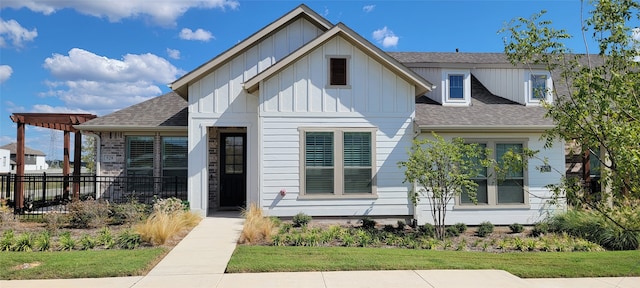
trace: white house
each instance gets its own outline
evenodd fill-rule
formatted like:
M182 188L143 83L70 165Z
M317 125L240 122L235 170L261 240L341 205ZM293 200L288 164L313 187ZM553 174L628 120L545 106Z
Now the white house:
M553 100L546 91L554 84L548 74L511 66L501 54L445 53L386 53L342 23L332 24L306 6L301 5L171 84L173 92L82 124L78 128L98 135L101 154L100 173L111 175L185 175L188 180L188 199L193 210L204 215L211 211L241 207L255 202L271 216L292 216L300 212L315 216L417 218L419 223L432 221L424 204L414 207L408 196L412 184L404 182L404 174L396 163L405 159L414 137L424 137L434 131L448 137L463 137L469 141L481 143L495 149L525 147L542 150L541 155L550 158L549 168L564 171L564 151L560 142L553 149L544 149L538 137L553 124L543 118L544 112L540 99ZM493 184L493 179L477 179L485 183L482 203L474 205L461 198L451 203L449 221L473 224L488 220L495 224L532 223L551 210L544 201L550 192L543 186L559 182L559 177L540 174L535 167L547 165L533 161L516 181L520 187Z
M6 149L0 149L0 174L5 174L11 172L11 164L10 151Z
M33 171L44 170L48 169L48 165L46 162L45 154L41 151L37 150L27 147L25 147L25 171ZM9 150L10 156L8 161L10 166L10 171L15 171L15 161L17 153L17 146L16 142L0 146L0 150ZM3 164L1 154L0 156L0 167Z

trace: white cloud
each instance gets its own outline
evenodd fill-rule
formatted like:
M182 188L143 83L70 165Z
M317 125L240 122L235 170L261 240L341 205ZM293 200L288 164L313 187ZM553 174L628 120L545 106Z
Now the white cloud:
M7 65L0 65L0 84L5 82L5 81L9 79L13 72L13 70L11 66Z
M10 41L13 46L19 48L24 46L24 42L32 41L38 34L37 29L29 30L21 26L17 21L13 19L6 21L0 18L0 47L8 47Z
M56 106L56 107L45 104L37 104L33 106L32 113L74 113L87 114L91 114L91 112L86 110L80 109L74 109L67 107L60 106ZM48 131L50 130L45 130Z
M399 39L399 37L394 34L392 30L388 29L386 26L381 29L375 30L372 34L374 39L384 47L384 48L395 47L397 46Z
M126 54L121 60L108 58L79 48L74 48L69 51L68 56L56 54L46 59L43 65L57 79L53 81L48 81L49 91L39 95L45 97L55 97L64 103L67 109L87 111L98 114L105 114L140 102L163 93L158 85L164 85L171 82L184 72L178 69L165 59L149 53L145 54Z
M153 0L155 1L144 0L108 1L104 0L68 0L63 1L57 0L4 0L0 2L0 8L10 7L18 9L25 8L47 15L51 14L59 10L67 8L74 9L80 13L97 17L105 17L114 22L124 18L137 17L150 17L153 22L162 25L174 25L177 18L181 16L188 10L192 8L211 9L211 8L228 9L236 9L239 5L238 0L182 0L178 1L164 0Z
M194 31L188 28L183 28L178 36L182 39L187 40L193 40L204 41L206 42L210 40L214 37L211 32L204 30L200 28Z
M180 59L181 53L179 50L175 49L166 48L168 49L166 50L169 57L173 59Z
M366 13L370 13L371 12L375 9L376 5L367 5L363 7L363 11Z

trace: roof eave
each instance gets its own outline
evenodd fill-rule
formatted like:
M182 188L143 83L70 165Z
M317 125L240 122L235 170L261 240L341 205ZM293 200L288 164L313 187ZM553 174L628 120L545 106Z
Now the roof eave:
M543 132L547 130L551 129L555 127L554 125L423 125L425 124L417 126L421 132L491 132Z
M110 125L76 125L73 127L81 131L104 132L171 132L182 131L187 132L189 127L185 126L132 126Z

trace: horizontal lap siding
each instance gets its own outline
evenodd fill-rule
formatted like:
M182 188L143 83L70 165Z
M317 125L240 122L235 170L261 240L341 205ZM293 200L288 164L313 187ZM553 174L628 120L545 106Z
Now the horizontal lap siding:
M407 198L407 185L402 183L404 176L397 167L397 161L404 158L411 143L411 125L410 118L374 118L366 119L354 117L346 118L306 118L302 117L288 118L264 117L262 121L263 135L263 165L262 196L263 206L268 210L270 215L287 216L292 216L302 211L310 215L321 216L401 215L408 215L410 211ZM383 127L376 133L377 199L336 199L318 200L298 199L300 188L300 140L299 127ZM384 133L384 127L396 127L394 133L390 135ZM282 197L278 194L283 189L287 191L286 196Z
M502 140L515 139L527 139L527 147L532 150L538 150L537 159L531 159L527 170L528 186L525 193L525 197L529 197L529 208L502 208L498 206L494 209L477 206L477 208L456 209L453 201L449 204L446 219L447 224L454 224L460 222L471 225L476 225L484 221L489 221L497 225L506 225L514 223L531 224L541 220L549 214L564 208L562 206L550 205L549 201L553 195L545 186L551 184L559 184L564 170L564 146L562 141L556 141L552 148L544 149L545 140L540 140L541 133L486 133L448 134L442 133L441 135L447 139L454 137L461 137L467 139L498 139ZM427 199L422 198L417 209L417 218L420 223L433 223ZM553 172L540 172L536 168L543 165L545 157Z

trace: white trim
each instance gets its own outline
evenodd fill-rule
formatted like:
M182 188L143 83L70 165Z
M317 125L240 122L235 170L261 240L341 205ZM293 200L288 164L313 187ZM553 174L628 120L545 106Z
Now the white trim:
M442 69L442 78L441 83L442 89L441 101L443 106L469 106L471 102L471 74L469 69ZM450 89L449 76L453 76L458 75L463 76L463 98L461 99L453 98L455 99L450 98Z
M327 73L325 89L351 89L351 68L352 64L351 63L351 55L325 55L326 63L326 71ZM333 85L330 83L331 79L331 59L345 59L346 61L345 65L346 75L346 85Z
M553 83L550 72L543 70L526 70L524 74L524 88L525 102L527 106L532 105L541 105L543 102L552 103L552 99ZM546 90L547 90L545 99L533 99L533 89L532 76L539 76L537 75L546 76Z

